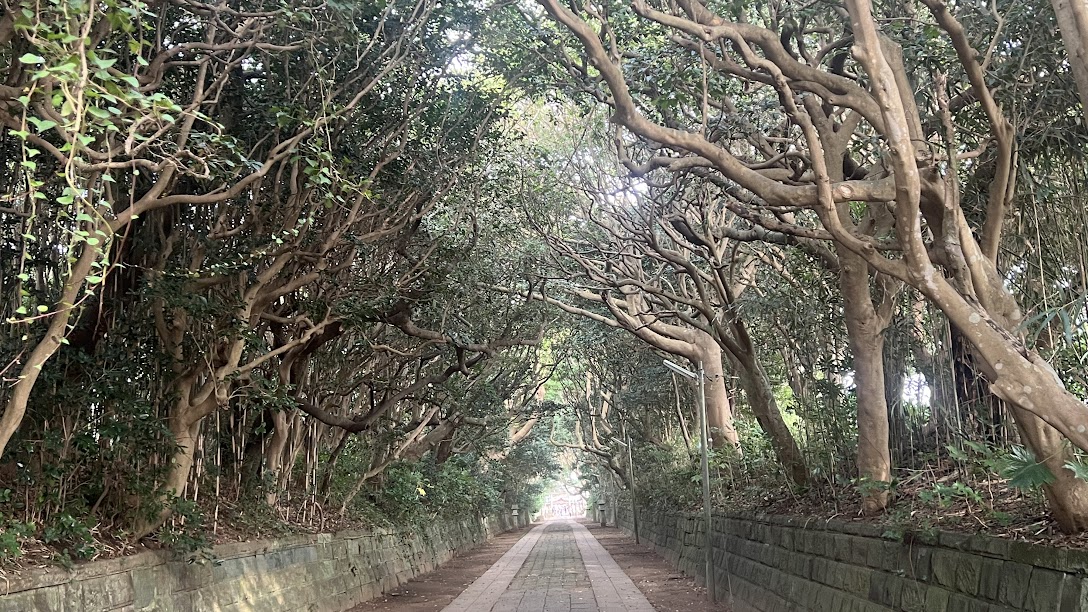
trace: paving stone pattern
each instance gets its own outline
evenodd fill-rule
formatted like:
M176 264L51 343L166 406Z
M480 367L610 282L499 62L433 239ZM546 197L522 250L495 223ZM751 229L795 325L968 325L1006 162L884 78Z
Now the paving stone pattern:
M584 526L573 521L554 521L537 526L446 608L442 612L654 612L653 608L634 584Z
M719 598L730 602L735 612L1013 612L1088 612L1088 550L1064 550L985 536L950 533L917 534L898 539L886 538L884 528L874 525L763 515L719 514L714 516L713 555L715 585ZM642 541L653 546L677 568L704 583L705 526L699 517L642 512L639 518ZM632 523L622 507L618 513L618 524L630 533Z

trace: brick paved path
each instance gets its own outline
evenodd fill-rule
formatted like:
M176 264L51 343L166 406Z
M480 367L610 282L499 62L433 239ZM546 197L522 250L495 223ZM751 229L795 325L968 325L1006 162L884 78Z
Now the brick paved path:
M584 526L571 520L560 520L541 524L529 532L494 565L445 608L443 612L654 612L653 608L630 579Z

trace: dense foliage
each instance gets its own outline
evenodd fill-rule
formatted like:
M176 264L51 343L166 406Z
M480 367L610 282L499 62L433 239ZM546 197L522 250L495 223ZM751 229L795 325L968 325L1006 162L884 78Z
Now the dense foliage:
M493 515L520 501L528 509L551 469L548 461L518 461L524 447L541 444L528 428L508 447L534 413L534 394L542 379L535 348L550 324L539 307L521 300L497 300L475 282L508 282L511 272L488 263L509 242L501 223L505 197L488 178L508 172L505 96L492 82L456 67L483 13L472 3L428 2L215 5L121 2L14 3L7 7L0 33L8 75L1 104L4 206L0 210L0 286L4 307L0 433L0 518L4 523L4 557L37 540L67 559L94 556L102 546L125 547L145 536L192 548L214 535L282 523L323 530L352 519L422 522L435 515Z
M914 524L954 515L995 527L1038 524L1043 509L1067 533L1088 529L1088 379L1088 257L1084 194L1088 71L1083 66L1082 2L946 3L940 0L849 0L844 3L451 1L201 3L187 0L11 0L0 24L0 310L0 560L38 549L65 563L148 543L196 550L212 540L289 529L331 529L350 522L413 522L533 508L550 481L576 478L594 495L680 509L698 505L698 397L707 401L714 493L720 500L780 511L879 513ZM700 386L665 369L665 357L706 373Z

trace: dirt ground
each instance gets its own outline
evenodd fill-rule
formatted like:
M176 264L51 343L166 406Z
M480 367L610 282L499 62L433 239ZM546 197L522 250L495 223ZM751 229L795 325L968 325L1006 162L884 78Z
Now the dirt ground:
M435 571L421 576L376 599L356 606L350 612L432 612L440 610L453 601L465 588L479 577L529 530L531 526L498 536L483 546L453 559ZM729 612L729 608L721 604L712 607L706 602L706 590L695 585L693 580L672 569L665 560L647 547L636 544L632 538L613 527L602 528L597 523L583 522L586 526L611 555L659 612Z
M432 612L442 609L450 603L469 585L479 577L529 531L530 526L501 534L482 546L452 559L435 571L421 576L380 597L352 608L350 612L372 612L385 611L408 612Z
M646 545L636 544L634 539L615 527L602 527L597 523L583 522L586 526L642 592L658 612L729 612L730 608L721 602L713 606L708 602L706 589L695 584L694 580L673 569L666 561Z

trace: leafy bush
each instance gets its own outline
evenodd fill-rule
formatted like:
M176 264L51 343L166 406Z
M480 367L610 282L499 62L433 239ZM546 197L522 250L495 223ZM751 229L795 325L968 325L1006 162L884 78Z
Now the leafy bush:
M63 513L43 529L42 540L47 544L53 545L59 549L58 562L67 567L71 566L73 559L88 559L94 556L97 550L91 526L67 513Z

